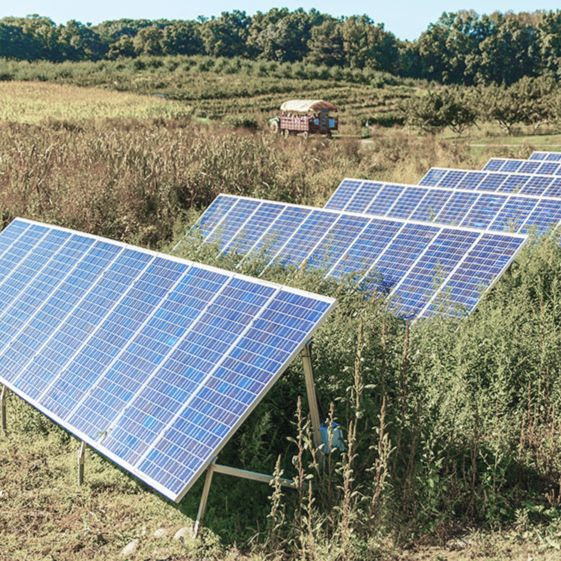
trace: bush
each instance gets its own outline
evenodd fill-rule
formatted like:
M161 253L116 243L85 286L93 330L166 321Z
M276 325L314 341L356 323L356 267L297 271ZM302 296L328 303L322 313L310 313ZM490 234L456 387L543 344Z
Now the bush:
M242 128L252 130L256 130L260 127L257 118L254 116L241 114L233 115L227 115L224 119L225 124L234 128Z

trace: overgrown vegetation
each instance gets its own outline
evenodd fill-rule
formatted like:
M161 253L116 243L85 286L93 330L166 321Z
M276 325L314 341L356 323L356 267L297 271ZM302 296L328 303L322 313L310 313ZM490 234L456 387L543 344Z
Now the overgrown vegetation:
M296 478L301 484L298 492L217 477L210 497L207 537L201 542L176 543L170 536L197 512L198 487L176 509L94 455L88 457L86 486L78 490L72 482L76 445L65 433L13 397L9 402L10 436L0 440L0 487L4 507L0 512L0 530L8 536L0 550L9 559L41 558L48 554L65 559L112 559L132 538L140 539L139 552L146 558L238 559L246 555L258 559L358 560L384 558L394 547L447 538L469 525L489 529L506 526L527 530L548 524L548 537L557 531L561 473L559 442L561 384L557 365L561 351L559 289L561 254L556 239L532 245L472 316L460 322L432 320L410 329L386 312L384 300L363 301L349 285L331 285L312 272L272 269L266 273L272 280L336 296L340 305L315 340L314 363L323 416L342 424L348 451L329 456L323 468L312 446L306 409L301 366L295 362L220 457L222 462L258 470ZM22 215L168 251L193 219L221 191L321 206L344 175L415 182L432 164L479 168L491 153L482 150L475 158L466 147L436 136L418 137L403 130L387 130L365 145L351 139L337 141L289 139L196 124L186 119L37 120L36 124L0 124L0 202L4 222ZM217 260L210 248L194 242L180 247L184 256L230 269L239 266L235 255ZM254 274L257 264L245 260L238 271ZM155 539L152 532L163 526L169 538ZM520 147L512 156L527 156L531 147Z

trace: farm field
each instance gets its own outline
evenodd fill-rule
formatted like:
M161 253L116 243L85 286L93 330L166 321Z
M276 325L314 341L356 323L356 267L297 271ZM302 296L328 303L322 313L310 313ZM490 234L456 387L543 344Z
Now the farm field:
M130 118L144 119L153 118L181 118L185 113L184 108L180 103L123 92L113 92L92 88L33 82L0 82L0 122L12 122L33 124L46 120L60 121L67 120L75 121L117 118L125 119Z
M157 100L179 101L186 111L201 119L216 120L226 118L235 123L239 117L249 117L259 125L264 126L268 117L276 113L281 103L289 98L325 98L341 106L342 133L359 135L363 122L392 122L398 112L400 104L418 91L417 82L395 79L382 75L371 83L351 82L341 77L304 79L293 76L299 68L287 66L287 75L257 75L234 69L227 71L217 65L206 68L204 59L196 64L197 60L185 58L174 61L147 59L145 63L137 60L137 67L120 63L80 63L57 65L45 63L19 63L0 61L0 76L5 81L43 81L87 87L94 86L109 90L124 91L152 96ZM301 68L298 73L305 73Z
M286 474L292 473L301 453L306 475L318 485L317 497L285 495L276 507L271 487L217 476L210 497L206 533L201 541L172 539L196 515L201 481L179 506L172 505L92 452L87 453L85 485L76 485L77 441L11 395L8 402L9 434L0 438L0 559L117 560L123 547L138 539L135 559L155 561L188 559L262 561L281 558L329 561L447 561L479 560L551 561L559 557L561 523L559 513L561 381L559 377L561 251L556 239L530 247L473 316L461 323L435 321L407 336L403 325L385 311L383 298L366 303L347 287L334 286L297 271L270 271L270 280L335 295L342 304L315 342L314 358L320 400L345 427L356 426L354 457L335 456L326 474L319 476L303 429L298 430L296 403L303 390L301 366L295 363L224 451L223 462L269 472L279 455ZM527 157L533 150L561 144L560 134L505 136L492 124L459 136L446 133L423 135L404 127L376 128L368 141L358 140L362 121L372 115L393 114L403 99L423 89L421 84L372 85L330 80L284 80L207 72L149 72L79 72L51 80L28 64L26 77L4 65L16 80L0 81L0 205L4 222L21 215L169 252L205 207L221 192L322 206L344 175L416 183L430 166L480 168L492 155ZM238 127L227 118L236 113L253 116L260 126L282 100L295 96L325 97L343 105L344 136L338 140L286 138ZM238 264L227 258L217 260L195 244L183 256L227 269ZM249 262L242 272L253 273Z

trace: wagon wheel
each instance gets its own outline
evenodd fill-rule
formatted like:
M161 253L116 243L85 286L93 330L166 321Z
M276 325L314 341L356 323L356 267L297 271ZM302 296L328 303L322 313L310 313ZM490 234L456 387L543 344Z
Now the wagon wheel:
M284 136L287 138L290 136L290 131L287 129L285 129L282 131Z
M308 131L304 131L302 134L302 137L306 140L307 140L309 136L309 132Z
M278 134L279 132L279 123L276 121L272 121L269 126L270 127L270 131L274 134Z

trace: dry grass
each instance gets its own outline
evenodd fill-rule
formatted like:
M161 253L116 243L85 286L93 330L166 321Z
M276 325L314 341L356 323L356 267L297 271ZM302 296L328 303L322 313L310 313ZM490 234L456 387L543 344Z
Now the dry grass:
M111 118L168 118L185 116L189 112L184 104L149 96L98 89L38 82L0 82L0 121L34 124L49 120L69 120L74 121L95 120Z

